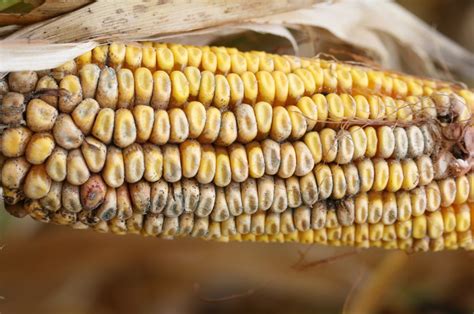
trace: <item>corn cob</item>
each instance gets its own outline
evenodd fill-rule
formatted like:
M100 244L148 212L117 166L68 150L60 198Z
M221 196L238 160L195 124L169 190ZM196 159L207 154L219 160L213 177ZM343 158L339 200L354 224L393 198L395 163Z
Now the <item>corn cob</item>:
M240 52L233 48L184 46L175 44L145 43L140 46L114 43L98 47L58 68L47 71L10 73L6 81L0 81L1 123L6 126L0 137L1 183L7 210L18 217L28 215L40 221L121 234L131 233L168 238L190 236L227 241L301 242L421 251L463 248L474 249L474 174L471 170L471 114L474 98L472 92L452 84L331 61L282 56L261 52Z

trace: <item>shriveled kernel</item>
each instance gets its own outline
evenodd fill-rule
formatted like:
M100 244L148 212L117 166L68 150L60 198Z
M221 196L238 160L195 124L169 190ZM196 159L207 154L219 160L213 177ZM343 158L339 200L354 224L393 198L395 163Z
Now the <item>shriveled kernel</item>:
M216 140L216 144L223 146L227 146L235 142L238 136L237 123L235 115L232 111L227 111L221 114L221 123L218 137Z
M443 217L440 210L435 212L431 213L426 216L427 222L427 235L432 239L437 239L443 236L444 226Z
M137 213L143 214L149 212L151 205L151 187L149 183L143 180L134 183L129 185L130 198L132 203L133 211Z
M328 109L328 118L333 121L337 122L342 120L345 118L344 115L344 108L342 99L336 94L330 94L326 96Z
M372 119L383 119L385 116L385 105L381 97L380 97L376 95L371 95L367 97L367 100L369 104L370 112L369 118ZM360 101L362 102L360 103L365 102L361 99L366 97L361 95L360 96L356 96L356 101Z
M189 46L186 47L188 54L188 65L191 66L195 67L199 67L201 62L202 56L202 50L197 47Z
M398 213L397 207L397 203L396 194L391 192L387 192L383 194L383 203L382 224L383 222L386 226L388 225L392 225L396 222Z
M32 99L28 104L26 110L26 123L29 129L35 132L43 132L50 131L53 127L55 122L58 115L57 109L40 99Z
M456 196L456 181L452 178L449 178L438 181L438 183L441 199L441 206L445 207L449 206L453 204Z
M351 69L351 74L353 82L353 88L363 90L368 88L369 84L369 79L367 74L368 73L363 70L355 67Z
M278 173L278 176L285 179L290 177L295 174L297 163L295 148L290 142L286 142L280 145L280 154L281 158L280 165ZM250 165L252 165L252 161L250 161Z
M30 169L25 179L23 189L25 196L28 198L35 200L39 199L47 195L51 187L52 180L47 174L46 170L44 165L33 165Z
M344 172L345 180L347 185L346 190L346 194L349 195L355 195L359 192L360 188L360 180L358 171L357 167L354 163L350 163L342 166Z
M151 101L151 105L155 110L168 108L169 102L170 102L172 86L170 77L167 72L161 71L157 71L153 73L153 91Z
M469 230L471 226L471 210L468 204L460 204L462 205L458 205L454 206L454 210L456 221L456 226L455 230L458 232L465 232Z
M103 177L108 186L112 187L117 188L123 184L125 179L125 172L124 161L122 152L119 148L113 147L109 147L107 151L107 155L105 165L102 174Z
M92 137L86 137L81 147L82 154L85 160L90 171L96 173L100 172L103 168L105 163L107 152L107 147L101 142L97 140Z
M168 112L164 110L156 110L154 114L154 122L151 134L149 140L152 143L156 145L161 145L166 144L169 140L171 129L169 117Z
M246 71L247 69L247 62L245 57L243 53L239 52L230 55L231 65L231 72L233 73L240 74Z
M441 205L441 193L437 183L436 182L432 182L425 187L427 202L427 206L426 210L432 212L438 210Z
M331 229L336 228L340 226L338 221L336 211L335 204L330 204L330 207L328 204L328 210L326 216L326 228L330 228Z
M216 189L216 199L213 210L212 211L210 216L212 220L218 222L222 222L229 219L230 216L229 209L226 202L224 188L220 187L219 187L217 188Z
M79 73L80 81L82 88L84 98L94 98L97 89L100 73L101 71L98 65L92 63L86 64L80 69Z
M305 231L309 229L311 225L311 208L307 206L300 206L294 210L294 220L296 229L300 231Z
M401 164L403 172L403 179L402 188L406 190L410 190L414 188L418 185L419 181L419 176L418 168L414 160L412 159L404 159L406 160L402 160Z
M424 150L424 139L423 134L420 129L419 127L412 125L406 130L407 134L408 142L408 148L407 155L410 157L417 157L422 155Z
M274 63L273 58L269 55L265 53L259 52L254 52L256 51L252 52L258 55L260 60L259 63L259 69L260 71L271 72L274 70Z
M397 198L398 214L397 216L400 221L405 221L409 220L412 215L412 211L410 193L405 191L398 191L400 192L396 193Z
M201 184L200 187L200 200L198 205L195 211L196 216L201 217L207 217L211 212L214 207L215 202L216 198L216 192L215 185L211 184Z
M126 48L124 44L115 42L110 44L108 54L108 64L114 68L120 68L122 65L124 61L126 52Z
M230 100L230 87L228 82L224 75L220 75L219 74L215 76L215 93L213 101L213 105L222 110L228 107Z
M392 157L397 159L401 159L405 158L408 152L408 137L406 132L404 128L398 127L397 127L393 129L393 132L395 143L394 149Z
M350 162L353 158L354 152L354 143L351 135L349 131L345 130L339 130L337 134L337 145L338 145L336 158L335 161L339 164L346 164Z
M327 198L332 194L333 188L333 179L331 170L329 166L325 164L318 164L315 168L314 172L315 174L319 190L319 199L323 200Z
M384 159L375 159L373 160L374 168L374 181L372 189L374 191L381 191L385 190L386 187L389 179L389 166L386 160Z
M92 128L91 134L105 144L109 144L112 140L114 132L115 114L114 110L107 108L102 108L98 113Z
M275 87L275 94L273 106L278 106L285 105L286 102L288 97L288 91L289 87L288 78L286 74L280 71L273 71L275 72L271 72L273 79Z
M216 147L216 171L214 179L214 183L219 187L223 187L227 186L230 182L232 177L232 172L230 164L229 154L228 154L226 149L222 147Z
M220 111L216 107L211 107L207 109L204 129L201 134L198 138L198 141L202 143L212 143L217 140L219 135L222 116ZM237 122L238 124L238 119Z
M35 133L31 138L26 149L25 156L28 161L32 164L40 164L44 163L47 158L52 154L54 147L55 149L55 144L53 136L49 133Z
M332 93L336 92L337 88L338 81L337 80L337 76L336 72L332 69L329 69L325 68L327 69L323 69L323 92L328 93Z
M200 196L199 185L197 181L193 179L183 179L182 184L183 196L183 200L184 212L187 213L193 213L197 207L200 199Z
M147 68L153 71L156 69L157 58L156 57L156 50L151 46L147 46L149 47L144 47L140 50L142 50L142 65Z
M62 207L61 198L62 187L62 183L58 182L52 182L50 190L46 196L40 199L40 205L46 210L52 212L58 211Z
M37 84L36 85L36 92L40 93L45 90L55 90L59 88L59 86L52 76L44 76L39 79ZM48 93L45 93L45 94L38 97L55 108L57 108L58 102L58 96L56 95L48 95Z
M272 107L269 103L261 101L255 104L253 109L255 114L257 128L258 132L257 136L262 139L267 137L272 125L272 115L273 111Z
M182 169L180 157L179 148L177 145L167 144L162 147L163 153L163 178L167 181L172 183L176 182L180 180L182 175Z
M357 162L357 167L359 172L360 182L360 191L362 192L366 192L372 189L375 178L375 172L374 168L373 163L370 159L364 159Z
M258 193L256 180L252 178L249 178L241 184L243 210L245 214L252 214L256 212L258 208Z
M173 54L174 60L174 69L180 71L182 71L188 62L188 50L181 45L173 44L174 45L169 45L169 48Z
M267 102L272 104L275 98L275 82L272 75L268 72L264 71L260 71L256 73L256 77L258 84L258 96L257 100Z
M198 68L191 66L185 68L183 72L189 84L189 99L192 100L196 100L199 94L199 92L201 81L201 73Z
M468 199L470 191L471 187L470 189L468 178L464 175L456 178L456 196L454 202L454 204L456 204L460 205L466 203Z
M82 132L82 133L86 135L90 133L92 129L97 115L100 109L99 105L94 99L88 98L80 103L74 110L71 115L75 124Z
M216 87L215 82L215 77L213 73L208 71L205 71L201 72L201 78L198 98L199 102L201 102L204 106L209 107L212 102L214 98L215 90Z
M22 157L7 159L4 164L1 170L1 183L4 188L13 189L19 189L25 178L31 166L26 159Z
M5 129L1 135L1 139L0 143L1 147L1 154L6 157L19 157L25 154L26 149L29 142L32 136L32 132L28 129L24 127L18 127L16 128L9 128Z
M391 192L395 192L399 190L402 186L404 182L404 177L403 168L401 164L398 160L390 160L389 163L389 178L387 186L387 190Z
M299 141L293 143L296 155L296 163L295 174L298 176L303 176L311 172L313 168L315 163L310 150L308 148L303 142Z
M184 142L180 146L180 150L182 170L184 177L189 178L194 177L197 173L199 169L200 162L201 156L201 146L197 141L189 140Z
M95 47L92 51L92 62L98 64L102 67L103 67L106 61L108 53L109 47L108 45L103 45Z
M354 201L352 198L348 198L344 200L343 200L337 205L336 212L339 224L346 227L353 225L355 218L355 212Z
M53 133L55 141L58 145L66 149L74 149L80 147L83 141L84 136L80 129L76 126L70 115L64 114L60 114L56 120L55 124L53 128Z
M152 72L148 69L143 67L138 67L134 72L135 96L134 102L135 106L140 105L149 105L152 97L154 83L153 82Z
M75 148L74 150L70 151L67 158L67 176L66 178L69 183L75 185L79 185L83 184L88 180L90 176L90 172L80 150Z
M351 126L349 129L350 134L353 145L354 150L353 152L352 159L355 160L362 158L365 155L367 146L367 139L366 134L364 131L364 129L358 126Z
M157 66L157 68L164 71L169 72L173 69L174 65L174 56L171 50L165 47L158 47L160 48L156 48Z
M232 180L236 182L242 182L248 178L249 172L249 165L247 156L247 152L245 148L242 144L234 143L229 148L229 156L232 172Z
M137 130L134 118L132 112L128 109L121 108L123 109L118 109L115 113L115 122L114 126L113 135L114 144L119 147L123 148L128 146L136 141L137 134Z
M11 90L15 92L21 93L25 93L32 92L34 89L38 80L38 76L36 72L32 71L21 71L17 72L11 72L8 76L8 83Z
M270 139L265 139L261 145L264 157L265 163L265 173L269 175L275 175L278 171L280 167L281 158L280 157L280 145L276 142Z
M352 120L355 118L356 112L356 103L354 99L351 95L347 94L340 94L339 97L341 98L343 107L344 114L344 118L348 120Z
M93 210L97 208L104 202L107 188L101 177L98 175L93 175L82 185L80 186L80 190L81 202L83 209L88 211Z
M335 199L342 199L346 194L347 183L346 183L344 174L343 170L340 165L332 164L330 167L332 175L333 181L333 189L331 197Z
M119 97L118 82L116 73L113 69L108 67L104 67L101 71L95 98L101 107L102 108L108 108L115 109L117 105Z
M322 160L325 162L332 162L336 159L338 151L338 143L337 134L335 130L328 128L324 128L326 129L321 130L319 134L320 135L322 151Z
M255 103L257 100L259 84L256 77L254 73L248 71L241 74L241 78L243 83L244 89L244 98L243 102L251 105Z
M135 143L127 147L123 150L124 163L125 171L125 181L129 183L135 183L142 179L145 169L145 162L143 150L140 145Z
M412 212L413 216L418 216L424 214L426 210L427 206L427 199L426 192L424 187L419 187L410 191L411 197Z
M305 118L306 122L306 129L308 130L312 130L315 126L318 121L319 111L319 109L311 98L304 96L306 97L303 97L298 101L296 105L300 110L303 117Z
M355 198L355 222L358 224L362 224L366 222L367 222L368 214L369 199L367 193L359 193Z
M183 72L175 71L170 73L171 87L171 100L170 104L175 107L182 107L187 100L189 96L189 84Z
M246 104L242 104L235 109L235 115L237 123L238 131L238 141L242 143L248 143L255 139L257 135L258 131L257 122L254 110L250 105Z
M307 125L306 120L299 108L295 106L288 106L287 109L290 118L291 124L291 131L290 138L294 139L298 139L302 137L306 133L307 129Z
M147 142L151 135L153 129L154 121L154 112L152 108L148 106L142 105L138 105L133 108L133 114L135 122L137 129L137 142L142 143Z
M383 232L384 226L382 223L377 223L375 224L370 224L369 227L369 238L371 242L372 245L374 245L373 243L381 240L383 236Z
M168 111L170 122L170 131L171 129L169 141L172 143L181 143L188 137L189 133L189 125L184 111L178 108L174 108Z
M377 153L378 157L386 159L390 157L393 153L395 148L395 137L391 127L387 126L382 126L377 129L377 136L378 142Z
M203 131L205 126L206 118L206 111L204 106L200 102L194 101L187 104L184 108L184 112L188 121L189 127L189 138L197 138Z
M51 154L46 163L46 170L49 176L55 181L59 182L65 180L67 173L67 168L66 164L67 156L67 151L59 147L56 147Z
M80 212L83 208L82 203L81 205L80 187L64 182L62 185L61 198L61 202L62 206L65 210L69 212L76 213Z
M198 182L204 184L211 183L214 178L216 171L216 156L214 148L212 145L201 145L201 161L199 167L197 178Z
M201 67L203 71L208 71L212 73L215 73L217 69L217 58L214 52L210 51L203 51L202 56L201 63Z
M306 134L304 138L304 142L310 151L314 160L315 164L319 163L322 159L322 149L321 140L318 132L310 132Z
M156 182L161 178L163 169L163 156L160 148L157 146L149 144L145 144L143 147L145 166L144 177L146 181L152 182Z
M244 96L244 84L241 78L236 72L227 75L227 80L229 84L230 92L230 96L229 105L233 107L240 105L242 103Z

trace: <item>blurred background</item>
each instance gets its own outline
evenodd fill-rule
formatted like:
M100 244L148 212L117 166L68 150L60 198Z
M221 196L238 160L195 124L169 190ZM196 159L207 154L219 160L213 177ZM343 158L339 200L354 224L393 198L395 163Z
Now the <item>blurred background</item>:
M28 219L18 220L0 211L0 313L7 313L214 313L474 313L474 254L461 251L408 255L404 253L374 249L361 251L345 248L334 248L293 244L222 243L188 239L170 241L132 236L115 236L42 224ZM474 52L474 0L401 0L400 4L438 30L470 50ZM220 40L219 44L277 50L263 43L257 35L243 34ZM295 265L308 265L304 269Z

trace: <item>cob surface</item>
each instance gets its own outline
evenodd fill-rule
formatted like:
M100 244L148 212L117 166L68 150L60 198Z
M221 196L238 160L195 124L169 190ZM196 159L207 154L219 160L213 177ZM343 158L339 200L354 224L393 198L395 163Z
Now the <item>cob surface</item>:
M3 195L7 210L18 217L29 215L37 220L119 234L132 233L169 238L191 236L224 241L237 240L276 242L296 241L310 243L423 251L462 248L474 250L474 174L471 170L473 149L471 113L474 106L474 93L454 84L325 60L282 56L261 52L240 52L234 48L185 46L174 44L144 43L140 46L115 43L99 47L55 69L43 71L10 73L0 84L2 134L0 144Z

